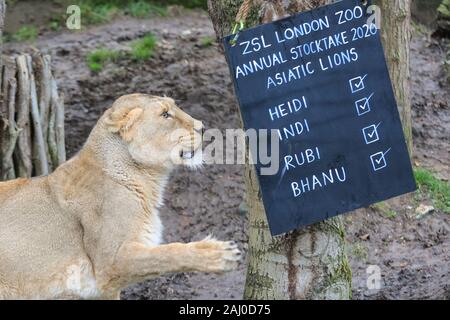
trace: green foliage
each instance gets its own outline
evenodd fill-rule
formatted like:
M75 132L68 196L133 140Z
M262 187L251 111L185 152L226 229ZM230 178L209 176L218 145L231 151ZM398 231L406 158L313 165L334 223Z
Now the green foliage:
M212 46L215 42L215 38L207 36L200 39L200 46L203 47L208 47Z
M430 32L426 26L420 23L418 23L413 20L412 19L410 23L412 28L415 32L416 32L424 35L429 33Z
M186 8L192 9L196 8L207 9L207 0L145 0L148 2L157 3L161 5L177 5L182 6Z
M132 46L131 55L132 57L137 60L146 60L152 56L154 52L156 45L157 41L155 36L152 34L147 34L147 35L143 37L143 38L132 43L131 48Z
M58 31L61 29L61 25L60 22L59 22L55 20L51 21L50 21L48 25L51 30L54 31Z
M179 5L183 6L187 8L200 8L207 9L207 0L167 0L169 1L164 1L164 3L175 5Z
M79 6L81 10L82 25L102 24L110 21L122 13L126 13L137 18L146 18L152 16L167 16L167 5L180 5L189 8L200 8L207 9L207 0L74 0L73 3ZM37 37L38 33L36 27L24 26L16 34L12 36L12 40L21 41L32 40ZM60 30L62 22L54 19L49 22L48 27L52 30L56 31ZM7 0L6 3L10 6L16 3L18 0Z
M23 26L12 36L13 40L18 41L26 41L35 40L38 34L38 30L33 26Z
M8 7L9 7L15 4L18 0L7 0L5 1L7 6Z
M377 202L379 203L372 204L370 207L375 210L384 214L386 217L390 218L394 218L399 214L394 210L392 210L387 202Z
M382 202L375 203L369 206L371 208L375 210L383 213L389 210L390 209L389 205L385 202L384 201Z
M106 63L115 61L120 56L120 52L104 48L100 48L92 52L87 55L87 60L88 66L92 71L97 72L101 71Z
M443 0L439 7L438 6L438 11L442 16L447 18L450 19L450 0Z
M141 0L137 0L139 1L134 1L129 3L125 11L129 13L132 16L138 18L145 18L152 15L162 16L166 16L167 12L166 8L157 4L151 3L147 1Z
M48 23L48 28L53 31L60 31L66 24L67 16L63 15L61 16L55 16L50 19Z
M351 244L350 251L350 255L354 256L363 261L366 261L368 258L368 251L367 247L363 244L359 242L352 245Z
M82 18L82 23L89 25L90 24L96 24L105 23L111 20L121 13L127 13L134 17L141 18L145 18L154 15L163 16L167 15L166 7L154 1L142 0L112 0L108 1L104 0L79 0L78 5L80 6Z
M419 192L428 196L432 199L435 206L439 209L446 213L450 213L450 183L446 182L440 180L435 177L432 172L424 169L415 169L414 174L419 188Z
M439 7L438 8L438 17L437 21L438 29L442 32L448 36L450 33L450 0L443 0Z
M89 3L95 6L108 4L123 8L128 6L129 4L137 2L146 2L151 4L168 5L180 5L189 8L207 8L207 0L79 0L80 3Z
M91 0L85 1L80 1L79 5L81 10L81 18L83 24L98 24L107 22L113 19L119 13L119 8L113 3L97 3L97 1Z
M156 47L157 41L156 37L152 34L146 34L143 38L136 41L131 44L131 51L128 53L112 50L105 48L100 48L88 54L86 58L89 69L95 72L101 71L107 63L114 62L118 60L119 58L129 56L135 60L140 61L146 60L150 58L154 53Z
M391 209L388 210L383 213L387 216L386 217L390 218L394 218L396 217L398 213L395 211Z

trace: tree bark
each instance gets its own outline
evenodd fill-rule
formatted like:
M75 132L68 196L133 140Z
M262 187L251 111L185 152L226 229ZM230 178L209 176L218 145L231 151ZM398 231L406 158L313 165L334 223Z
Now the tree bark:
M340 216L300 230L293 231L282 237L272 237L269 230L265 212L261 198L259 185L253 165L246 164L245 179L247 191L246 198L249 209L249 235L248 270L244 296L247 299L349 299L351 295L351 272L345 252L344 229ZM267 1L255 0L246 26L251 26L274 20L290 14L309 9L332 2L331 0L297 0L285 1L273 0ZM242 2L241 0L208 0L208 8L218 39L230 33L238 10Z
M32 173L32 150L30 122L30 103L31 87L30 76L27 65L27 57L23 55L16 57L18 80L17 118L16 122L19 130L19 134L17 142L17 147L15 153L15 160L18 165L17 174L20 177L30 177Z
M3 94L4 83L3 82L4 75L3 74L4 72L2 58L3 35L4 20L5 14L6 9L5 0L0 0L0 106L4 107ZM2 109L0 109L0 146L4 145L3 144L2 140L6 130L5 125L4 119L6 118L6 108ZM1 149L0 152L1 154Z
M375 3L381 8L381 34L386 58L388 63L389 71L396 99L406 141L410 154L412 157L413 145L412 140L411 105L410 74L410 50L411 28L411 5L410 0L376 0Z
M248 259L249 263L244 294L245 299L349 299L351 295L351 272L345 252L345 231L340 217L336 217L320 223L298 230L293 231L281 237L271 237L261 197L255 170L253 166L246 165L246 173L247 201L249 209L249 245Z
M30 85L31 115L34 130L33 135L34 139L33 154L33 160L35 168L35 174L39 176L42 175L47 175L49 172L47 156L46 148L40 114L38 104L37 92L35 79L32 64L32 60L30 56L27 56L27 64L30 75Z
M39 85L39 106L43 135L45 147L47 151L47 159L50 167L52 165L48 145L49 118L52 89L51 59L49 55L38 55L35 60L35 65L36 75Z
M6 7L5 2L4 0L0 0L0 56L1 54L1 50L2 38L3 32L4 22ZM0 61L1 63L1 59Z
M55 130L56 149L57 161L55 167L58 166L66 161L65 144L64 116L64 101L63 96L60 97L58 93L57 88L56 80L52 77L52 108L54 108L55 114L55 122L54 120Z

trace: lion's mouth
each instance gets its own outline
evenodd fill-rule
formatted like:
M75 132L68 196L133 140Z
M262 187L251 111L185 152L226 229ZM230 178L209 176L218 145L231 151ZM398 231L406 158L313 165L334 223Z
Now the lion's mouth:
M183 159L192 159L194 156L195 151L185 151L181 150L180 153L180 157Z

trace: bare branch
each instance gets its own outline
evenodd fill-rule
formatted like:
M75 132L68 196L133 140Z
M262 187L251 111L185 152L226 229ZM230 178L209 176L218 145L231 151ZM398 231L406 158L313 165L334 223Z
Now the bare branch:
M30 56L27 56L27 64L30 76L30 93L31 109L31 113L33 124L33 136L34 140L33 151L33 156L35 164L35 174L39 176L40 175L47 175L49 171L47 159L46 145L44 141L43 131L42 130L41 119L39 111L37 98L36 85L32 65L32 60Z
M18 142L15 154L15 159L17 162L18 172L17 172L20 177L30 177L32 173L31 148L31 140L30 119L29 115L30 111L30 78L27 65L27 59L25 55L21 55L16 58L18 77L18 89L17 114L17 125L20 131L19 133Z

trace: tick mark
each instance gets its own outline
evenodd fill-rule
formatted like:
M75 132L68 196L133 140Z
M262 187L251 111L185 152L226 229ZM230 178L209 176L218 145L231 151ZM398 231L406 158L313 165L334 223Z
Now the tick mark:
M355 93L364 89L365 88L364 79L369 75L367 74L363 76L359 76L349 80L349 82L352 94L353 93Z
M390 147L387 151L383 152L382 151L371 155L370 157L374 172L375 171L377 171L387 167L386 156L390 151L391 149Z
M378 130L377 130L381 123L381 122L376 125L374 124L364 128L362 130L365 141L366 144L370 144L375 142L379 140Z

